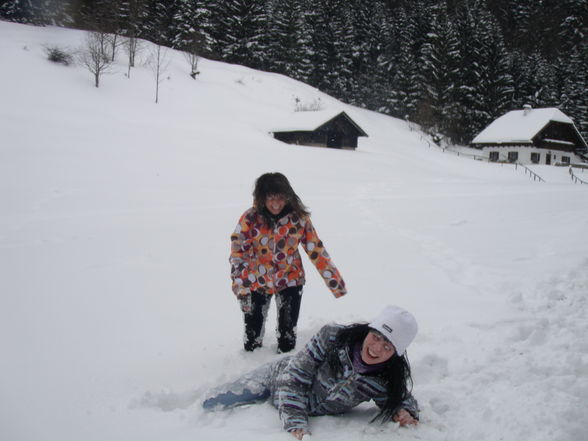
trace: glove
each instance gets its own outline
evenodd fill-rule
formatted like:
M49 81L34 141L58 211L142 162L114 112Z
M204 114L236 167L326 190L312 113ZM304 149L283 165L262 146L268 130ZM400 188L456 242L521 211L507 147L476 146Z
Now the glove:
M238 297L240 303L241 309L244 313L250 312L252 308L252 303L251 294L249 293Z

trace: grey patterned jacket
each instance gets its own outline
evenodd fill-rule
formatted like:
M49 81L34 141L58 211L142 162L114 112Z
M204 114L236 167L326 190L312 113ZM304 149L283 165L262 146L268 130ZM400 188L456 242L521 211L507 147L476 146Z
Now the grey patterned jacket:
M386 388L383 380L374 376L362 375L354 370L349 349L340 349L338 355L342 365L333 370L327 361L327 353L335 347L337 333L344 327L340 325L326 325L308 342L304 349L293 356L278 361L272 368L270 386L272 403L279 411L285 430L290 431L300 429L307 430L309 416L339 414L347 411L363 402L373 400L382 409L387 399ZM411 394L399 407L407 410L418 419L418 404Z

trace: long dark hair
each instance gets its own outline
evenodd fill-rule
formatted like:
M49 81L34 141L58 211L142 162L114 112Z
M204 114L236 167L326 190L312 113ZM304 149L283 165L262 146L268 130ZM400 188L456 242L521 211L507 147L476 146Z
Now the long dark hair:
M383 380L386 386L388 399L380 412L372 421L379 421L383 423L389 421L402 402L407 398L412 389L413 384L410 365L406 353L401 356L395 353L386 363L383 368L375 373L371 374ZM339 349L343 348L352 351L357 344L361 344L371 329L368 324L354 324L342 328L338 333L336 338L335 349L328 354L327 361L332 368L337 368L341 363L338 356Z
M277 171L272 173L266 173L257 178L254 186L253 195L253 203L254 207L264 218L268 225L272 223L271 215L265 207L265 202L267 197L273 195L281 195L285 197L286 201L285 209L295 212L299 217L308 216L310 212L293 189L285 175Z

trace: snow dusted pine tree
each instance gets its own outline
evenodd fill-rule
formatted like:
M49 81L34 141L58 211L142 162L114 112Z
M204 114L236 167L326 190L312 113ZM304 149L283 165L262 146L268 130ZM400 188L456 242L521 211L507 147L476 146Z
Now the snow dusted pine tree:
M480 2L474 0L465 8L458 13L456 22L460 45L460 53L462 61L460 68L461 76L459 98L461 121L461 141L468 141L494 119L506 111L513 94L512 79L509 73L508 57L496 22Z
M348 8L350 19L351 36L350 40L351 73L350 79L351 89L348 101L352 104L370 108L378 108L382 106L383 102L382 98L385 90L385 78L380 67L380 57L386 44L388 33L387 24L390 18L386 15L387 7L381 0L375 0L367 2L363 0L353 0L348 2Z
M308 57L309 34L305 26L304 15L301 0L274 0L273 5L273 12L268 31L268 58L270 70L304 81L308 78L310 71L310 61Z
M388 107L390 91L392 87L392 81L393 75L390 73L395 69L394 61L397 57L398 53L394 30L393 21L386 8L384 8L374 14L375 29L379 29L377 36L377 49L370 58L370 63L369 72L365 72L365 79L361 78L361 84L356 83L357 90L356 91L358 104L383 113L391 113ZM394 57L389 55L394 53Z
M121 0L118 5L120 20L120 31L124 39L122 44L127 54L127 78L131 78L131 70L135 65L136 56L141 51L141 43L139 39L141 22L141 19L145 5L143 0Z
M43 25L48 24L51 22L48 16L49 11L46 7L45 3L37 0L13 0L0 2L0 17L10 21L26 24Z
M80 9L79 16L80 21L83 28L93 31L108 33L114 32L114 24L116 21L118 11L113 6L113 0L84 0Z
M559 35L562 42L562 53L555 64L558 69L557 78L561 84L559 98L561 109L573 119L577 128L585 138L588 138L588 100L586 96L588 89L588 2L581 0L570 0L565 3L569 6L568 12L561 22Z
M521 54L520 59L513 59L513 63L520 64L515 68L511 67L511 71L515 72L516 87L514 87L515 98L513 100L515 107L521 108L524 104L529 104L534 107L557 106L556 81L557 75L553 65L537 52L534 52L528 55Z
M418 121L419 102L421 98L421 88L420 61L418 55L421 50L422 41L416 40L415 36L423 32L426 37L429 29L423 29L420 21L416 19L414 12L409 8L400 8L395 14L391 31L393 35L392 39L397 45L390 44L386 50L383 62L389 73L390 90L387 97L386 113L400 118Z
M177 32L177 24L174 19L179 9L179 0L146 0L146 4L144 11L141 37L160 45L171 47Z
M419 121L433 133L441 132L453 138L457 136L458 128L454 126L459 117L459 107L457 103L459 83L459 67L460 63L458 39L452 22L449 18L445 5L441 5L432 11L431 29L423 46L422 56L421 82L424 87L420 105Z
M72 7L71 0L44 0L43 4L44 14L44 23L57 26L71 26L73 23L73 19L70 14L70 11Z
M538 0L499 0L497 1L488 1L487 4L490 10L501 24L501 32L505 40L510 42L510 44L513 48L522 50L524 52L531 52L537 45L529 35L533 35L534 29L532 17Z
M308 0L305 8L307 12L305 16L307 27L311 32L309 57L311 62L312 70L308 79L311 84L325 92L344 99L349 96L350 89L351 61L351 55L350 26L346 9L347 2L343 0Z
M585 136L588 134L588 102L586 98L586 90L588 90L588 56L585 49L583 53L579 48L575 48L563 58L562 56L558 78L561 82L561 86L559 100L561 110L573 119L579 131Z
M176 49L187 50L193 52L204 53L204 45L205 38L203 34L202 17L205 11L202 7L202 1L196 0L179 0L178 7L173 20L177 23L175 30L172 47Z
M226 33L226 22L224 19L225 14L224 9L224 2L216 0L202 0L199 11L201 31L204 41L203 53L214 59L221 59L222 55L224 42L223 38Z
M29 2L21 0L15 0L13 1L3 1L0 5L0 18L10 21L18 23L32 23L33 18L30 15L30 11L26 8Z
M120 23L121 35L128 36L129 34L136 35L138 34L138 16L136 12L137 0L120 0L118 3L118 12Z
M227 61L232 63L243 64L253 68L262 68L267 50L264 44L264 40L267 20L265 5L265 0L229 0L224 2L223 26L225 31L221 38L223 43L222 48L222 58Z
M486 114L488 119L480 126L480 130L497 117L509 110L513 92L512 77L509 71L508 56L500 33L496 22L490 15L482 11L482 14L486 16L487 27L482 35L481 41L483 49L483 53L485 62L481 71L481 79L480 88L478 92L482 98L482 109Z

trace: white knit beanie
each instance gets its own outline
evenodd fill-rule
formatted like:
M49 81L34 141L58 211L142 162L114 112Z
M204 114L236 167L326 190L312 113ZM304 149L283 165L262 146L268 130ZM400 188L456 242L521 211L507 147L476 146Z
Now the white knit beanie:
M406 349L415 337L417 333L418 327L417 323L413 315L409 312L397 306L387 306L376 318L369 323L369 327L378 331L386 337L394 346L399 356L403 355Z

